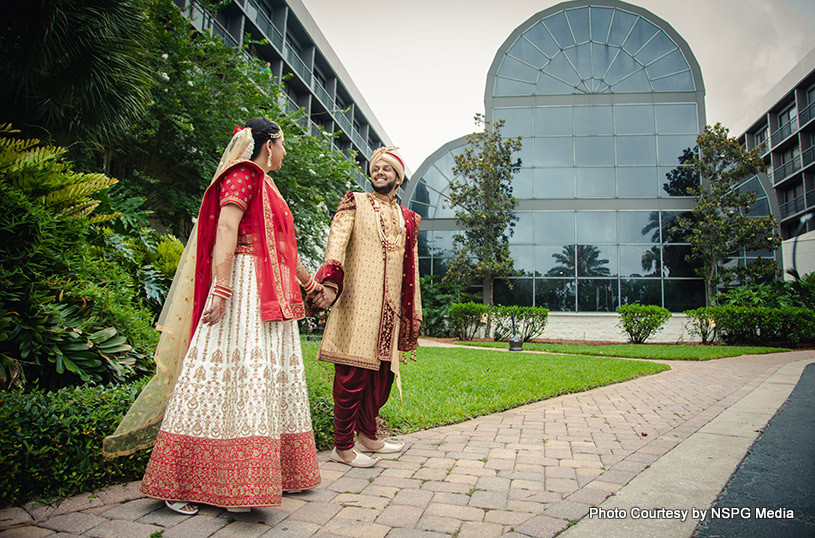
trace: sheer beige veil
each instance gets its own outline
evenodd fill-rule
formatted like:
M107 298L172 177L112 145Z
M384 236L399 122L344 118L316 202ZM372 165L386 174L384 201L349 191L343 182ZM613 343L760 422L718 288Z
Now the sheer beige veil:
M122 456L153 446L189 344L192 318L197 242L197 225L196 221L181 257L156 327L161 333L155 353L156 374L145 386L113 434L104 439L102 453L108 457ZM234 161L250 158L254 146L251 129L245 128L234 134L221 158L211 183Z

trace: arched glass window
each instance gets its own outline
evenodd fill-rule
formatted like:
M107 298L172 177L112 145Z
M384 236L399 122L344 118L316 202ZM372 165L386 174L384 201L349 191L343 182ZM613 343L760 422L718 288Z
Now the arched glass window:
M646 92L694 91L694 84L690 66L676 43L660 28L642 17L619 8L585 6L559 12L539 21L519 36L503 57L495 79L494 96L512 96Z

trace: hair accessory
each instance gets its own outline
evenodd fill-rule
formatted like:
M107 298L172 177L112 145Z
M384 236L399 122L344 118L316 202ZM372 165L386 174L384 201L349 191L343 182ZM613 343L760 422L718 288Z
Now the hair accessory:
M233 136L245 128L239 125L236 125L234 129L232 134Z

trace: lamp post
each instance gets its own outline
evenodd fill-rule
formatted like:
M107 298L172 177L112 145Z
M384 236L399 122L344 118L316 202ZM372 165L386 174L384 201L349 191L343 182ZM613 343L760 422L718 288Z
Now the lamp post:
M522 351L523 341L517 334L514 316L514 311L511 316L513 335L509 341L509 351Z

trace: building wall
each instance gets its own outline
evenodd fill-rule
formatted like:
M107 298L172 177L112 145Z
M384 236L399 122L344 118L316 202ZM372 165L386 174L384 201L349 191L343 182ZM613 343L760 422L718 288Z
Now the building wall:
M699 66L685 41L667 23L642 8L614 0L576 0L545 9L519 26L497 51L486 81L485 106L488 121L505 120L504 135L523 137L522 167L513 179L513 195L520 200L510 249L521 276L495 285L495 303L544 306L554 311L612 312L625 303L659 304L675 312L705 305L704 284L685 259L690 247L670 229L676 218L692 209L695 203L686 188L699 179L675 172L685 151L692 149L705 120L704 87ZM410 207L424 217L420 246L420 268L424 275L445 273L457 227L453 210L446 202L455 157L467 143L462 137L443 146L419 167L409 193Z
M785 241L780 252L781 264L784 271L793 266L791 255L795 236L799 236L797 255L797 269L802 274L815 271L815 258L811 254L809 245L815 226L815 219L811 218L815 208L815 48L764 96L753 109L738 125L740 130L739 141L749 149L760 148L767 168L766 173L756 176L765 186L764 190L768 195L768 207L779 222L782 237Z
M354 149L361 174L356 178L362 187L368 186L365 176L372 151L383 145L393 145L337 56L300 0L233 0L215 14L205 11L198 0L175 0L176 5L184 9L192 24L201 31L220 36L228 44L236 47L244 45L244 36L249 35L253 42L247 49L247 59L254 57L269 64L269 70L278 82L288 77L284 83L285 95L277 97L288 111L304 110L302 125L314 136L324 136L328 133L340 133L330 144L347 155Z

